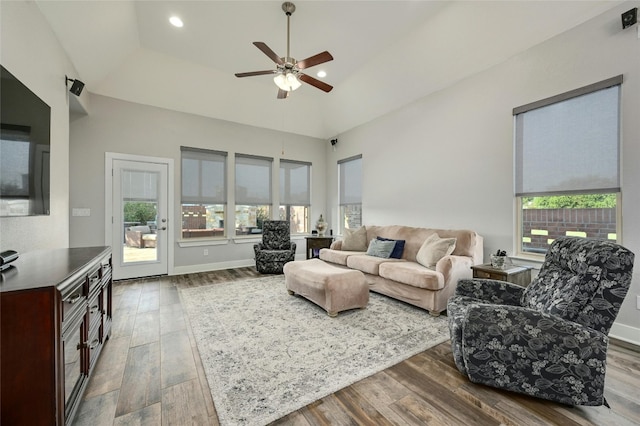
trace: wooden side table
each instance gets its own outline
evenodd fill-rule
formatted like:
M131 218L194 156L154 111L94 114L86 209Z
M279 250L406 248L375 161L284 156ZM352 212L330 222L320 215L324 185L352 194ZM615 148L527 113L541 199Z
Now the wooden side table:
M306 257L307 259L319 257L319 253L320 249L325 248L329 248L333 241L334 237L329 237L307 236L306 239Z
M473 278L481 278L505 281L525 287L529 285L531 281L531 267L512 265L507 266L503 269L494 268L489 264L482 264L470 267L473 271Z

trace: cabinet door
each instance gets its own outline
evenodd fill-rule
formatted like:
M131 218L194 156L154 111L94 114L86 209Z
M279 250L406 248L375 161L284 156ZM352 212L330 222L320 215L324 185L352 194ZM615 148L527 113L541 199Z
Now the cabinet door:
M64 383L65 419L67 419L75 409L80 400L83 384L86 379L84 364L84 340L85 328L84 321L85 317L81 316L67 329L63 339L64 369L64 375L65 379Z
M106 283L103 289L103 341L109 337L111 329L112 319L112 312L113 308L112 303L112 283L109 279Z

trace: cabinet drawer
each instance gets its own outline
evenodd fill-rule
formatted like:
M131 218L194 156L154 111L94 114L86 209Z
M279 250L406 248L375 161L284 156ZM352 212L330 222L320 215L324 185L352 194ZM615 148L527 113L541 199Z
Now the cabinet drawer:
M95 290L96 288L100 286L102 282L101 279L101 275L102 269L101 265L97 265L97 267L91 271L88 277L89 281L89 294L92 294Z
M82 279L75 282L73 285L74 290L63 299L63 327L71 322L79 316L83 315L86 304L85 284L85 279Z
M88 307L89 319L89 334L93 334L100 326L102 322L103 307L102 298L103 293L101 290L89 299Z
M86 346L89 352L89 372L92 371L98 356L102 347L102 342L100 336L100 327L94 333L90 334Z
M101 261L101 274L102 282L103 284L109 281L110 281L112 274L112 267L109 256Z

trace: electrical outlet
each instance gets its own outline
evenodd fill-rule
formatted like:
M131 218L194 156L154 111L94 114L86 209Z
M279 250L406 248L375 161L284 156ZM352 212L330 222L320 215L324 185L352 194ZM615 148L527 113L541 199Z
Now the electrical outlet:
M77 217L86 217L90 216L90 212L91 213L89 208L73 208L72 211L72 216Z
M203 252L204 256L208 256L209 252L208 249L204 249L204 254Z

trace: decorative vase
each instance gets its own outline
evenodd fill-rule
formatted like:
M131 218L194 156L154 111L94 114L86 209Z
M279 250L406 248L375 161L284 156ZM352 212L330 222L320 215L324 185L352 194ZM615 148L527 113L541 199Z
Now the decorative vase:
M506 256L500 256L491 254L491 264L493 268L500 269L504 269L505 266Z
M319 219L316 223L316 229L318 232L318 236L323 237L324 237L327 227L327 223L324 221L322 213Z

